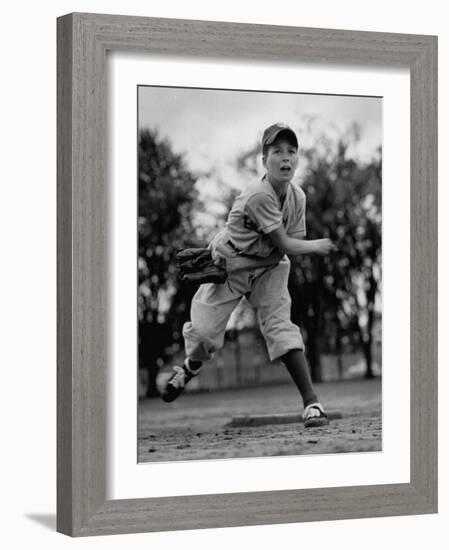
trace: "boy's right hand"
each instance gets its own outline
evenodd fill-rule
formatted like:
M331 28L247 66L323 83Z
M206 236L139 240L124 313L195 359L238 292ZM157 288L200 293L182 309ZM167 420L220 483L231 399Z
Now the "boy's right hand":
M336 246L330 239L326 238L324 239L319 239L315 241L315 253L323 256L328 254L333 251L334 251L338 250Z

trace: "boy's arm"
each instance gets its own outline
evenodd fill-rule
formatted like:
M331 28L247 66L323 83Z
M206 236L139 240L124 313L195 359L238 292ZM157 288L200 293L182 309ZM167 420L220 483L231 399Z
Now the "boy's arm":
M295 256L307 254L314 254L325 255L337 249L330 239L303 240L289 237L286 232L284 226L281 226L267 234L271 239L279 251L284 254Z
M314 254L325 255L337 249L335 245L328 239L306 240L289 237L286 232L284 226L281 226L268 234L276 246L278 251L265 258L251 258L243 256L238 256L226 257L226 269L228 273L253 268L263 267L276 264L281 260L284 254L295 256L307 254Z

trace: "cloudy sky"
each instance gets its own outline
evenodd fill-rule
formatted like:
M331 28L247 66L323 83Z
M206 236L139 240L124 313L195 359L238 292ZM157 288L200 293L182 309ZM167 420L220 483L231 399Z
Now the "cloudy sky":
M356 152L361 160L369 160L382 141L382 102L380 98L366 97L317 95L292 93L257 92L139 86L139 128L157 129L162 137L168 138L176 152L183 153L192 170L216 170L230 165L238 154L255 146L260 141L264 128L278 121L286 122L298 132L300 146L309 144L313 134L323 133L335 137L356 121L362 129L361 140Z

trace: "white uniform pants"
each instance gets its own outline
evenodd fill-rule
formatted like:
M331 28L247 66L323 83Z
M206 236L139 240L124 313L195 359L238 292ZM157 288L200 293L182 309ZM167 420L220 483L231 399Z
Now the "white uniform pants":
M184 324L183 331L185 342L186 356L193 361L205 361L211 358L212 354L223 346L225 329L231 313L244 295L255 309L260 328L265 340L271 362L293 349L304 349L303 340L298 326L290 321L291 301L287 286L290 267L290 260L285 256L277 265L253 269L231 274L226 282L222 284L209 283L201 285L193 298L191 308L191 321ZM221 237L220 254L224 249ZM229 247L229 256L234 253ZM214 248L215 239L210 245Z

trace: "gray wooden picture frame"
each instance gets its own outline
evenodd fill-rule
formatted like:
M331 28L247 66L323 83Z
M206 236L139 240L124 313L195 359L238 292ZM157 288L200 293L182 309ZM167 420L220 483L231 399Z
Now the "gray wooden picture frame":
M60 17L57 22L58 58L58 206L58 358L57 531L73 536L223 527L430 513L437 512L437 37L430 36L364 32L76 13ZM106 157L106 54L107 50L131 50L142 52L207 57L372 65L409 68L411 77L411 297L411 449L411 483L136 499L106 500L106 381L108 361L107 344L107 253L108 241Z

